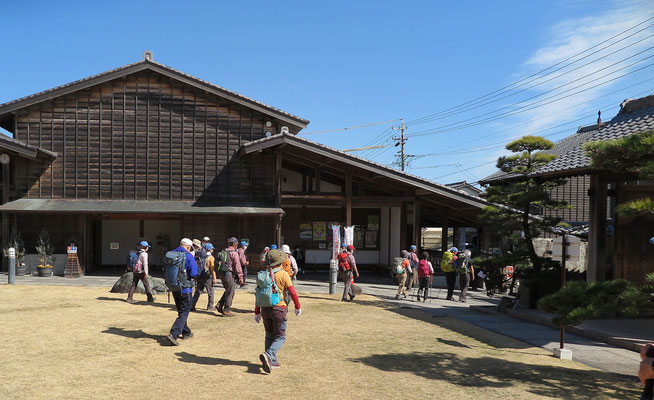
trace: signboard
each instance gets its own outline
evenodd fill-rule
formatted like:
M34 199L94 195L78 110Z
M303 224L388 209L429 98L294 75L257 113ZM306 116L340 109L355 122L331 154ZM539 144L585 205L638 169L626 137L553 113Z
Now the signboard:
M314 222L313 225L313 240L316 241L325 241L327 238L326 222Z
M77 247L75 246L68 246L67 249L67 253L70 254L77 254Z
M336 261L337 257L341 241L340 230L340 226L336 224L332 224L331 226L332 232L332 259Z
M567 256L566 261L576 262L580 261L580 245L581 241L578 237L572 236L567 236L568 245L566 249L566 254ZM558 237L553 240L552 255L552 259L558 261L562 261L562 249L563 237Z
M300 240L312 240L313 238L312 224L307 222L301 222L300 225Z
M368 248L376 248L377 246L377 231L373 231L369 230L365 232L365 247Z
M110 249L113 250L119 250L119 243L117 242L111 242L110 245Z
M372 231L378 231L379 229L379 215L369 215L368 217L367 230Z

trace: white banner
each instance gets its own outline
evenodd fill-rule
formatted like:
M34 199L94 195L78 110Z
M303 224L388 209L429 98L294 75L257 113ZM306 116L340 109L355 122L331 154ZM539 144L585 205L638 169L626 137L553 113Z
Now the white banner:
M346 226L348 227L344 227L345 244L348 245L353 245L354 235L354 227L356 226Z
M332 259L336 261L340 245L341 238L340 235L340 225L332 225L332 235L333 239L332 248Z

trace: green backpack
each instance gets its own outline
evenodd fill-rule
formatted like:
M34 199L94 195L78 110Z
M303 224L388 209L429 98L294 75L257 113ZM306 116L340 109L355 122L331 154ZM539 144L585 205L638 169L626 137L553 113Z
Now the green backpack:
M215 255L215 269L216 271L225 272L229 272L230 262L228 251L224 250L222 250Z

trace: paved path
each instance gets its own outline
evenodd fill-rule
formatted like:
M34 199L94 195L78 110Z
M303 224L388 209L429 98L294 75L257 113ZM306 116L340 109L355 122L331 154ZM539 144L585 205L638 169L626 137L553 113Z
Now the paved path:
M376 296L386 301L420 309L437 317L452 317L472 324L522 341L531 345L543 348L549 351L558 346L559 331L539 324L514 318L504 314L495 313L490 315L472 310L469 306L497 306L499 299L489 299L484 292L469 291L468 304L444 300L446 290L432 289L431 296L439 296L426 302L418 302L410 298L406 300L394 300L397 286L381 283L356 283L363 288L364 293ZM640 359L637 353L569 333L566 337L566 347L573 351L573 360L601 370L635 377ZM111 287L118 278L114 276L88 276L72 279L55 276L47 278L20 276L15 278L17 284L102 287ZM299 293L328 293L326 274L324 280L298 280L296 284ZM248 291L254 287L254 277L248 277ZM7 274L2 274L0 278L2 285L7 282ZM342 293L343 285L339 282L336 289L336 293ZM444 287L444 281L436 280L435 286ZM454 297L459 297L456 291Z

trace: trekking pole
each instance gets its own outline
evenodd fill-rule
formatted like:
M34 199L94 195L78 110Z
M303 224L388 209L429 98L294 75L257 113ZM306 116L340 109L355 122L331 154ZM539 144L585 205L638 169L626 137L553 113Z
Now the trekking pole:
M429 289L429 294L428 299L429 297L429 301L431 304L431 294L433 279L433 275L430 275L429 282L429 286L428 291Z
M168 298L168 303L170 303L170 292L171 291L167 290Z

